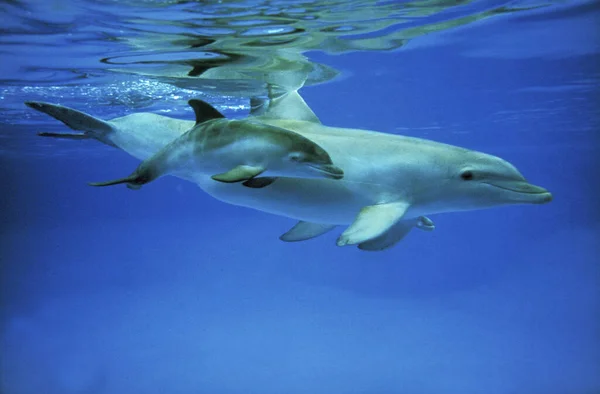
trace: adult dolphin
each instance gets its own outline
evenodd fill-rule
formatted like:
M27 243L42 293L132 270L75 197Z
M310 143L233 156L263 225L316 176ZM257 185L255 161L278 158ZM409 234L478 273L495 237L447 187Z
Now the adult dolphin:
M552 195L544 188L530 184L513 165L495 156L433 141L372 131L324 126L296 91L264 101L253 100L251 116L256 121L293 131L315 142L329 153L333 162L344 170L344 180L290 178L280 177L266 188L248 188L241 185L216 182L208 176L194 178L195 182L210 195L222 201L296 219L299 223L279 238L285 241L301 241L321 235L339 225L349 225L337 240L339 246L357 244L361 250L384 250L398 243L414 227L432 231L434 224L425 215L447 212L481 209L511 204L542 204L552 200ZM104 133L101 140L87 127L86 134L127 151L135 156L171 142L165 136L172 136L182 129L181 123L169 118L163 122L170 127L153 135L142 131L139 123L132 127L121 119L108 122L112 130ZM31 107L47 113L73 127L69 113L52 111L52 104L28 103Z

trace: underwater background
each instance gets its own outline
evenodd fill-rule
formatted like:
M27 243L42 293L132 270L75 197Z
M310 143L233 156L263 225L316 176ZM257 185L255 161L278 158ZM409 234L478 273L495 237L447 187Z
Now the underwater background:
M1 309L0 388L1 394L213 393L600 394L600 185L600 1L206 1L16 0L1 2L0 77L0 217ZM414 231L396 247L376 254L334 245L341 228L311 241L289 244L278 240L296 221L217 201L192 183L167 176L135 192L124 187L92 188L86 182L116 178L131 172L139 162L121 151L95 141L57 140L36 136L38 132L69 132L65 125L22 104L25 100L64 104L105 120L141 111L193 120L187 99L200 97L235 119L249 112L249 97L263 95L272 83L289 90L302 86L300 93L325 125L367 129L431 139L497 155L516 165L529 181L547 188L555 195L552 204L433 215L437 230L430 233Z

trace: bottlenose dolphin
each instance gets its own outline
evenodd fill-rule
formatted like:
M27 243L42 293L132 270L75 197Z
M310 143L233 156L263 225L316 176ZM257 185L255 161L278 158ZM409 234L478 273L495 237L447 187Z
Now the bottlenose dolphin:
M414 226L428 231L434 228L433 222L425 215L448 212L481 209L511 204L540 204L550 202L553 196L544 188L530 184L514 166L501 158L483 153L428 140L356 129L339 128L324 126L296 92L265 102L262 110L256 110L255 120L297 132L316 142L328 152L334 162L344 170L344 179L337 184L330 181L281 178L267 189L249 191L253 196L252 202L246 195L213 183L198 182L203 189L217 198L235 205L243 205L269 212L298 219L299 223L280 238L285 241L305 240L322 234L339 225L349 225L337 240L337 246L358 244L362 250L383 250L399 242Z
M343 179L343 171L334 165L326 151L312 141L294 132L252 120L228 120L217 110L209 104L200 100L195 99L188 102L196 114L196 123L194 127L168 144L154 155L142 162L132 175L108 182L90 183L94 186L104 186L127 183L130 188L137 188L161 176L170 174L193 180L212 173L211 179L226 183L243 182L244 186L258 188L267 186L275 181L278 176ZM265 172L270 176L254 179Z
M340 180L280 177L267 188L247 188L240 185L216 182L208 176L193 179L200 187L215 198L234 205L243 206L300 220L295 226L279 238L285 241L302 241L324 234L339 225L348 225L336 242L340 246L357 244L361 250L383 250L395 245L415 227L425 230L434 230L434 223L426 215L447 212L481 209L512 204L542 204L552 201L552 195L544 188L530 184L513 165L498 157L450 145L423 139L389 134L366 130L330 127L323 125L297 92L293 91L279 97L272 97L268 100L253 100L251 116L255 121L293 131L313 141L327 151L334 163L344 170L344 178ZM175 127L152 136L143 134L141 130L122 126L111 129L113 134L128 134L111 137L110 141L119 148L137 153L151 150L158 145L170 143L165 136L174 134L181 128ZM70 118L68 114L57 116L41 107L29 104L33 108L46 112L69 125ZM122 145L113 142L121 139L128 142ZM164 123L173 125L172 120Z

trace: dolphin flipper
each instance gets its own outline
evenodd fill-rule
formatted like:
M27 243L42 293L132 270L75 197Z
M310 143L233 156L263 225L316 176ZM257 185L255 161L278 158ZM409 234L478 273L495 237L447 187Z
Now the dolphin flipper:
M409 208L409 204L404 202L389 203L367 206L362 209L355 220L342 234L337 241L338 246L358 244L371 240L378 237L387 231L398 222Z
M246 181L259 175L265 171L266 168L243 165L239 165L231 170L224 173L218 174L211 176L213 180L226 183L233 183L237 182Z
M357 246L360 250L369 251L381 251L390 248L403 239L415 226L415 220L401 220L390 228L390 229L381 235L373 239L361 243Z
M423 216L420 216L416 226L418 228L425 231L432 231L435 229L435 225L433 221L427 217Z
M378 237L359 244L358 248L365 251L381 251L390 248L399 242L411 231L414 226L425 231L432 231L435 227L432 220L424 216L418 217L420 218L408 220L401 220L394 225L387 231Z
M293 242L302 241L314 238L326 233L336 227L336 225L324 224L307 222L303 221L299 221L297 224L288 231L279 237L280 240L287 242Z
M249 188L263 188L270 185L278 179L277 177L254 177L256 178L251 178L243 182L242 185Z

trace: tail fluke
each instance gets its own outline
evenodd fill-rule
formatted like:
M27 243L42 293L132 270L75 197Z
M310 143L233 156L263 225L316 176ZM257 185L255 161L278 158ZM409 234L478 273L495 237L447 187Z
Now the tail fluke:
M121 184L127 184L127 187L134 190L137 190L141 188L141 186L151 181L153 179L143 174L139 174L137 171L130 175L130 176L113 180L102 182L95 182L87 183L91 186L100 187L116 185Z
M62 122L73 130L83 131L88 138L95 138L107 144L115 146L104 136L114 130L111 124L102 120L77 110L59 105L41 102L29 101L24 103L29 107L41 112L45 113L54 118ZM41 133L38 135L49 137L73 139L86 139L80 134Z
M83 139L88 139L92 138L89 135L80 133L57 133L45 132L41 132L37 134L38 136L47 137L66 139L80 140Z

